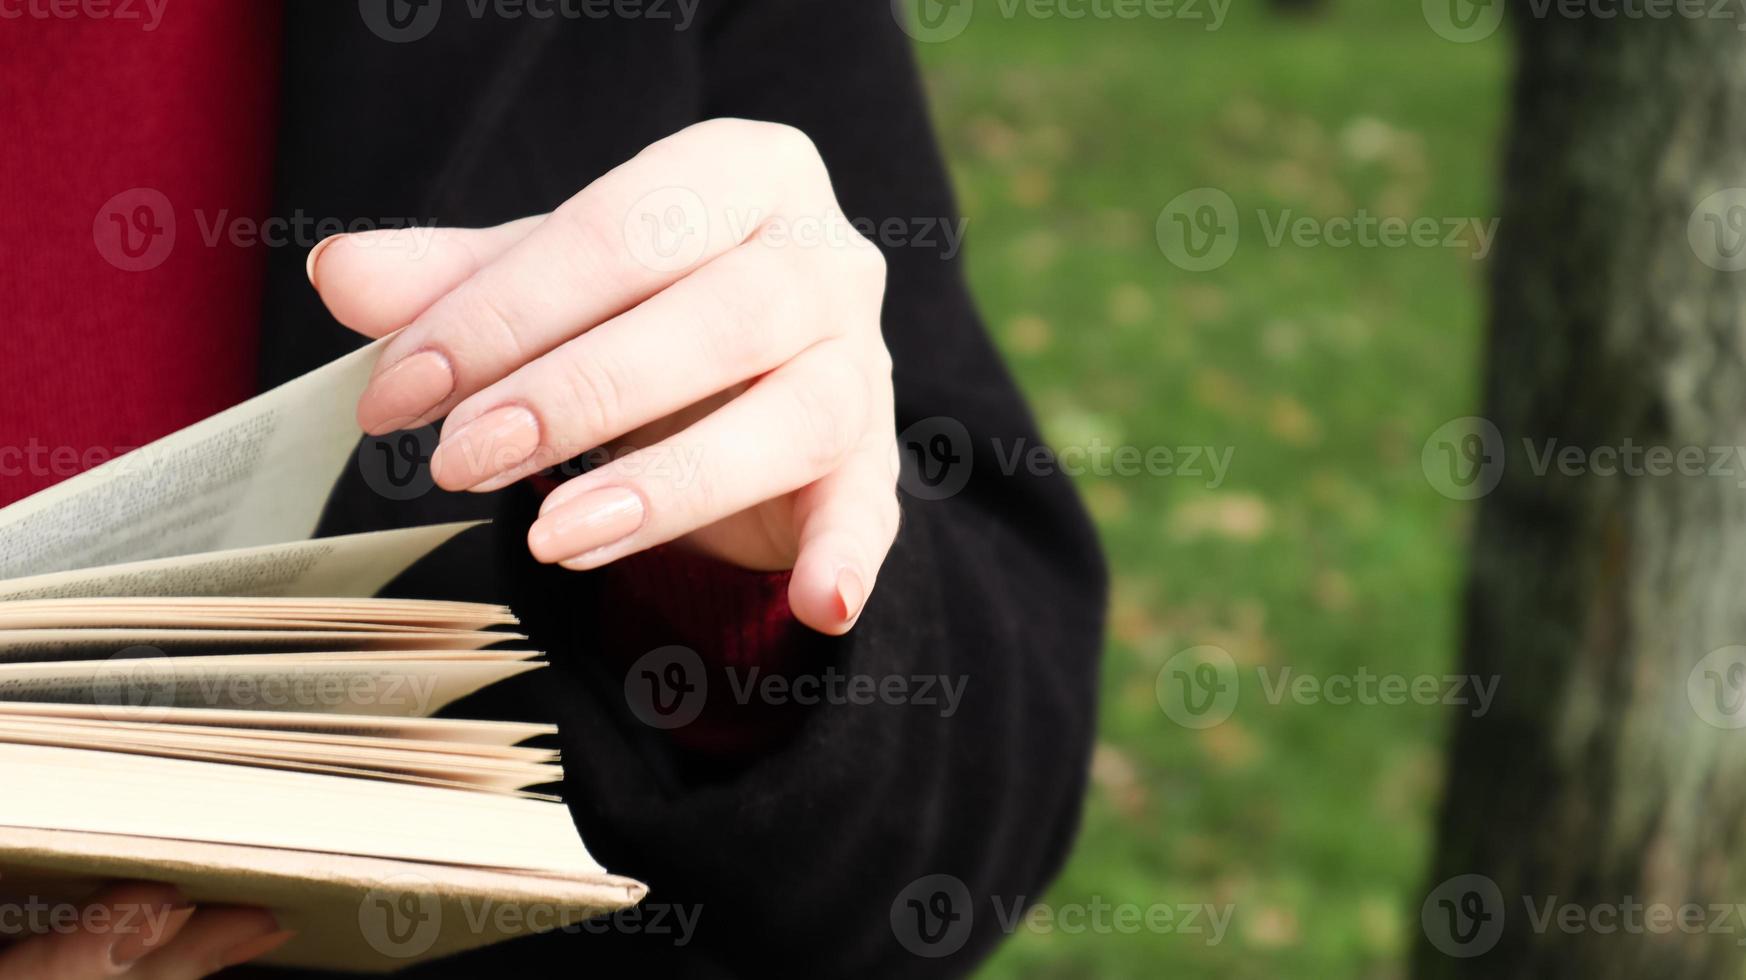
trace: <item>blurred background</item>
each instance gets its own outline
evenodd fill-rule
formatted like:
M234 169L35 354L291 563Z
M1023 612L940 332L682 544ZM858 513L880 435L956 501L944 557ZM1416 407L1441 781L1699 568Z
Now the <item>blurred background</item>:
M1511 45L1507 29L1464 40L1415 2L1332 0L1300 13L1291 5L1181 3L1172 17L1036 17L1009 2L982 0L967 20L913 30L967 226L966 253L976 296L1053 445L1087 450L1079 480L1113 565L1114 595L1093 786L1079 847L1046 901L1054 905L1205 905L1232 911L1224 931L1072 932L1063 926L1019 929L980 975L987 977L1404 977L1427 884L1452 706L1269 701L1255 668L1319 676L1455 674L1467 506L1440 493L1421 464L1421 449L1439 425L1476 412L1485 266L1473 228L1491 221ZM1178 653L1205 646L1226 652L1242 670L1241 696L1227 718L1201 728L1172 719L1160 674ZM1097 445L1209 450L1229 457L1221 482L1205 460L1191 473L1093 471ZM1467 236L1455 244L1335 244L1339 218L1426 217ZM1196 228L1208 188L1234 203L1236 226L1207 257L1185 255L1175 212ZM1278 234L1302 216L1318 223L1315 235Z

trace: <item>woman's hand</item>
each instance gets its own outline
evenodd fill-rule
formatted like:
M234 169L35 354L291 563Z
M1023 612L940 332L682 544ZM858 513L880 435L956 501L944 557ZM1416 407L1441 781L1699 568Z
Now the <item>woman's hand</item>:
M292 937L279 929L272 915L259 909L233 908L194 909L172 886L131 882L106 889L79 910L49 908L41 917L45 931L0 950L0 980L96 980L121 976L135 980L196 980L271 952Z
M492 491L601 446L612 459L551 493L527 538L534 557L573 569L590 569L675 539L745 568L793 570L789 601L797 619L825 633L844 633L857 618L895 535L897 459L889 357L878 325L886 273L882 256L844 217L811 141L791 127L739 120L713 120L655 143L548 214L480 230L418 228L337 236L323 241L309 256L310 279L339 321L371 337L395 332L358 407L359 422L372 435L447 419L431 465L436 483L449 490Z

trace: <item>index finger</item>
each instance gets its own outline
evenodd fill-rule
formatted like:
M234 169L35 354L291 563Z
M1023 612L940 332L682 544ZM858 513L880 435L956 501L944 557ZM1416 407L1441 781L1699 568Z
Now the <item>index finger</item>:
M661 140L583 189L512 247L439 299L390 341L358 406L358 424L371 435L420 426L443 416L460 401L588 329L636 305L748 239L802 187L817 184L817 158L804 136L789 128L737 120L713 120Z

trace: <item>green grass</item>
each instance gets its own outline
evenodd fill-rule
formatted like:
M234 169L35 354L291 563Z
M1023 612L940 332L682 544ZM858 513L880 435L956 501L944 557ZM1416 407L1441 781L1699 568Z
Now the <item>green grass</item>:
M1457 46L1429 31L1416 3L1347 0L1315 18L1278 17L1237 3L1218 32L1180 21L1094 22L1004 18L985 0L961 37L918 47L968 225L970 278L995 333L1055 443L1230 447L1234 461L1223 487L1184 477L1081 477L1116 574L1098 761L1081 842L1048 903L1232 904L1224 941L1170 933L1105 934L1019 931L984 971L984 977L1401 977L1413 937L1440 783L1448 709L1417 706L1266 704L1254 676L1257 664L1324 676L1357 671L1442 674L1451 670L1466 509L1436 494L1420 469L1420 446L1440 423L1474 411L1484 268L1461 249L1267 246L1256 209L1326 217L1358 211L1453 218L1489 216L1509 55L1504 37ZM1242 665L1242 700L1230 720L1201 732L1171 723L1153 695L1159 668L1179 649L1220 645ZM1173 267L1155 242L1154 223L1166 201L1200 185L1223 188L1238 204L1242 243L1223 267L1198 274Z

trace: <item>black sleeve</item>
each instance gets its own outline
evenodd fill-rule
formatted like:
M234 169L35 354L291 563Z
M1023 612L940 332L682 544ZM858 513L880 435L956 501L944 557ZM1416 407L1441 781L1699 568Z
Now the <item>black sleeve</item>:
M1095 537L1065 478L1003 472L993 446L1036 445L1036 426L978 319L955 254L937 225L958 220L908 46L886 0L765 0L727 5L703 26L704 114L788 122L809 134L821 151L846 214L875 230L889 218L906 229L882 241L890 271L883 326L895 361L898 427L912 436L902 528L862 620L845 639L819 641L809 670L842 677L900 678L917 703L822 703L809 708L797 732L778 748L731 772L690 767L664 735L626 712L626 653L580 659L619 665L580 682L598 698L553 704L566 731L567 792L587 840L608 867L649 881L651 909L696 913L695 933L685 947L647 923L566 948L565 961L681 975L964 976L1003 938L1001 910L1037 899L1066 856L1076 832L1091 751L1106 579ZM574 596L542 571L529 570L523 595ZM730 682L713 672L706 687L710 702L735 696ZM578 621L564 640L587 652L590 631ZM954 711L941 684L962 685Z
M282 164L280 203L320 214L432 212L419 187L445 188L444 223L479 223L537 211L597 168L590 155L623 159L663 105L702 117L731 115L792 123L819 146L845 212L882 245L890 268L883 324L895 364L897 427L908 435L902 529L859 624L844 639L811 638L800 674L837 683L834 696L785 716L792 725L780 741L729 766L699 762L670 732L649 724L644 680L631 666L650 649L612 649L606 572L579 575L533 564L521 542L535 500L520 490L469 501L436 492L409 504L371 493L355 473L336 499L329 530L414 523L446 513L490 509L499 522L398 585L398 592L507 600L553 666L495 689L457 713L535 718L559 723L568 801L588 846L606 867L652 886L642 913L489 949L403 974L415 978L526 975L921 977L966 975L994 948L1015 902L1035 902L1066 856L1077 828L1091 749L1106 580L1094 535L1065 477L1002 471L1014 447L1037 444L1036 426L980 323L942 224L958 221L905 36L887 0L706 0L700 22L659 42L676 55L654 58L653 25L446 20L426 46L377 44L352 22L356 10L310 6L293 21L289 161ZM429 113L390 112L353 94L390 91L373 73L518 30L529 34L492 78L534 78L516 101L468 126L523 126L532 136L466 140L465 147L539 147L528 162L494 158L475 175L463 156L392 138L405 118L427 127L461 115L475 73L433 71L409 91ZM268 365L288 376L338 352L303 349L321 317L302 279L302 256L275 256ZM696 678L708 711L760 710L737 702L747 675L727 676L719 659L701 651L714 666ZM375 146L367 167L307 151L298 147ZM643 87L639 98L557 80L600 76ZM431 157L458 161L456 176L403 179ZM516 182L491 179L512 167L529 176ZM587 124L552 125L572 110Z

